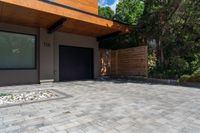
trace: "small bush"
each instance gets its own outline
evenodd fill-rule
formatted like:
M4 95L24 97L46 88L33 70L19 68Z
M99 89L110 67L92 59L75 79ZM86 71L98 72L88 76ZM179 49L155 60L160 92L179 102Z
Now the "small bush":
M184 75L180 77L179 82L183 83L188 82L189 82L189 81L191 77L190 75Z
M190 77L190 75L185 75L181 76L181 79L180 77L179 82L183 82L181 83L188 82L196 82L200 83L200 68L198 69L194 72L193 73Z
M192 75L193 76L195 76L200 77L200 68L196 70Z
M196 70L191 76L190 80L193 82L200 82L200 68Z
M155 69L157 60L156 55L155 53L151 53L153 54L149 54L148 57L148 67L149 71L153 71L151 70Z
M4 93L0 93L0 97L7 96L11 94Z

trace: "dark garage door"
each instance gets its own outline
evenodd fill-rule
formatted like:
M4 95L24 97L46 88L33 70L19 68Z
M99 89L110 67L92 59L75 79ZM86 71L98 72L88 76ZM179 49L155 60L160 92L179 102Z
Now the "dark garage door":
M66 81L79 80L83 80L92 79L93 77L93 49L89 48L85 48L66 46L60 46L59 49L59 75L60 81Z

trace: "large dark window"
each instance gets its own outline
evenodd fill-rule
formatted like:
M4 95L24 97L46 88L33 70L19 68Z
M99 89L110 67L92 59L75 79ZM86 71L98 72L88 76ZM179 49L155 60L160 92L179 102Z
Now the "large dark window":
M0 31L0 69L35 69L36 67L36 62L35 58L36 58L35 52L36 50L36 36L32 35L21 34L17 33L6 32Z

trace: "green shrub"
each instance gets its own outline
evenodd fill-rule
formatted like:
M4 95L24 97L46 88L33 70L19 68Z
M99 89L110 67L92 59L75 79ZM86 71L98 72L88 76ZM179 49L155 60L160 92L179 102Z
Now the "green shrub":
M185 83L186 82L196 82L200 83L200 68L198 69L194 72L193 73L190 77L190 75L184 75L180 77L179 82Z
M171 57L169 62L171 63L169 64L168 69L172 70L173 72L174 70L174 77L176 75L180 76L185 74L189 74L186 72L190 69L189 64L185 59L180 57L181 56L173 56L175 57Z
M11 94L4 93L0 93L0 97L7 96Z
M183 83L188 82L189 82L189 81L191 77L190 75L182 75L179 80L179 82Z
M193 76L200 77L200 68L199 68L191 75Z
M190 70L192 70L192 72L198 69L199 67L200 69L200 53L196 54L195 54L193 58L195 58L191 61L190 66Z
M154 53L150 54L148 56L148 67L149 71L151 71L156 67L157 57L156 59L156 54Z
M190 81L195 82L200 82L200 68L196 70L191 76Z

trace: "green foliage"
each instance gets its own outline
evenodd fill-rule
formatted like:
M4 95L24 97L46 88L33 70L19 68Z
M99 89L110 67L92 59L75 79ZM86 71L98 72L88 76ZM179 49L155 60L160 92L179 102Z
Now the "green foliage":
M179 81L180 83L184 83L188 82L191 76L189 75L184 75L180 77Z
M199 82L200 84L200 68L196 70L191 76L191 81L195 82Z
M109 7L99 7L98 12L99 16L105 17L105 18L109 19L113 19L114 15L114 11Z
M155 47L149 54L149 74L151 77L173 79L179 79L183 75L192 75L189 79L190 81L199 77L193 74L200 66L200 4L199 0L135 0L120 0L117 6L116 13L114 16L114 20L122 21L134 25L132 32L126 35L122 35L111 39L100 42L100 46L107 48L116 49L137 46L141 44L148 44L149 41L154 40L156 41Z
M11 94L5 93L0 93L0 97L7 96Z
M188 82L196 82L200 83L200 68L198 69L191 75L185 75L181 76L181 79L180 77L179 82L183 83Z
M168 60L170 60L168 64L169 65L168 68L176 70L175 71L175 73L173 73L177 75L181 75L185 73L186 73L189 68L189 66L188 62L179 56L174 56L176 57L172 57Z
M192 75L192 76L199 77L200 77L200 68L198 68Z
M114 13L113 19L119 21L119 22L123 22L132 25L136 25L143 12L144 8L144 2L143 2L140 0L120 0L117 6L117 8L115 14ZM133 47L140 45L142 45L139 43L140 37L138 34L137 30L134 29L133 31L124 35L120 35L117 37L116 37L101 41L100 43L100 47L102 48L113 49L117 49ZM102 16L106 17L107 16L111 16L105 11L105 8L101 7L99 11L99 15ZM113 17L107 17L108 18L112 18Z
M149 73L149 77L157 78L161 79L165 78L163 79L169 79L175 75L176 74L176 70L174 69L168 69L164 66L162 65L158 65L160 64L156 63L156 66L152 67L154 68L150 70Z
M200 69L200 53L196 53L198 54L193 54L195 55L191 57L192 59L190 63L190 67L191 71L192 72L198 69L199 67Z
M116 15L115 13L114 19L119 21L127 23L131 25L136 25L138 21L138 20L142 14L144 9L144 2L143 2L140 0L120 0L117 6L116 11Z
M156 47L155 52L157 56L158 61L156 66L153 71L152 70L149 76L162 75L162 78L171 78L176 79L185 74L191 75L196 69L200 67L200 19L199 20L200 12L200 3L196 0L191 1L191 0L164 1L159 0L157 1L153 0L145 1L145 8L144 13L139 21L138 26L143 35L144 43L147 40L152 38L156 40Z
M148 68L149 72L153 71L155 69L157 60L156 55L155 53L152 53L148 55Z

